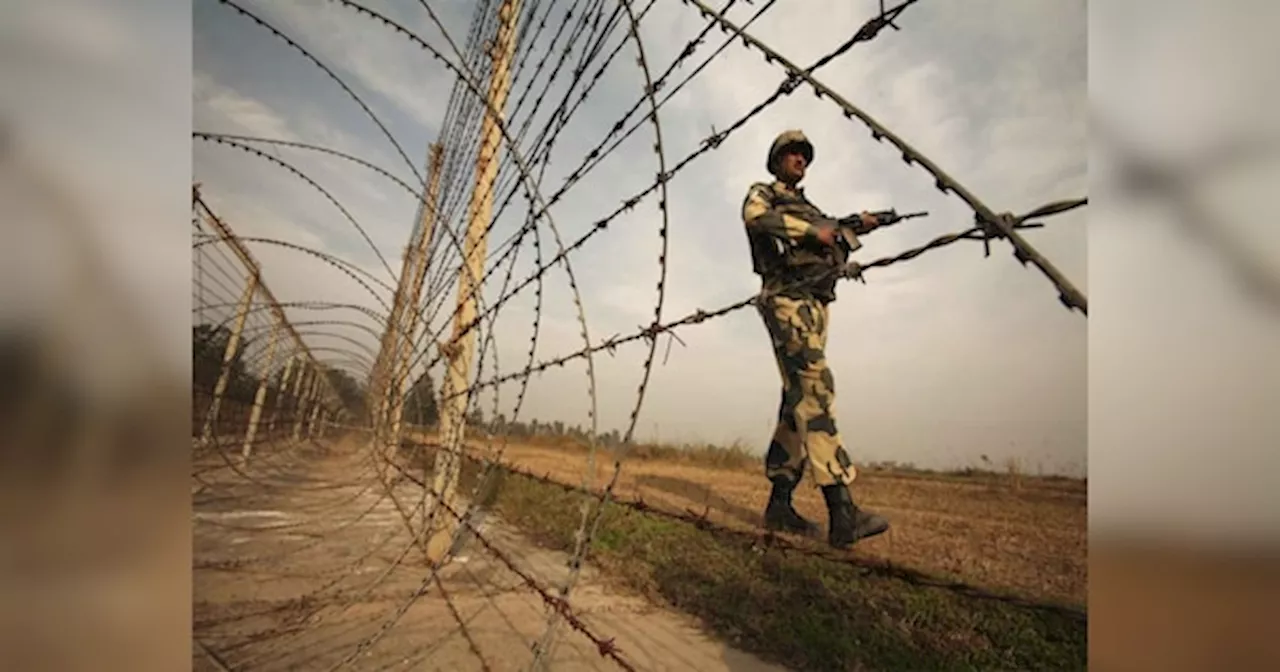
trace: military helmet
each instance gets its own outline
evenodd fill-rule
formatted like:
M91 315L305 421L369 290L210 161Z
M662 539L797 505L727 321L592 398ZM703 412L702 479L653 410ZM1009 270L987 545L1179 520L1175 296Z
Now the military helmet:
M766 165L768 171L776 177L778 172L778 159L784 150L794 147L799 149L804 156L807 164L811 164L814 156L814 147L801 130L793 129L782 132L776 137L771 146L768 155Z

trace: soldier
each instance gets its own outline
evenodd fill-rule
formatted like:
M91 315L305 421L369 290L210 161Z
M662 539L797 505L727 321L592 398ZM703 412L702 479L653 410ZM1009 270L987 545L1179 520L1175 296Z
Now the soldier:
M818 525L800 516L792 506L792 495L808 465L824 496L829 516L828 543L837 548L846 548L858 540L885 532L889 524L884 517L861 510L852 500L849 488L856 472L843 445L835 421L833 377L825 359L829 306L835 299L836 271L859 246L857 236L871 232L878 220L867 212L836 220L824 214L808 200L799 184L814 156L813 146L800 130L789 130L779 135L769 149L766 166L776 181L751 185L741 210L752 254L753 270L762 277L762 293L757 305L770 336L782 380L782 395L776 428L765 459L766 475L772 483L772 492L764 515L766 528L816 536Z

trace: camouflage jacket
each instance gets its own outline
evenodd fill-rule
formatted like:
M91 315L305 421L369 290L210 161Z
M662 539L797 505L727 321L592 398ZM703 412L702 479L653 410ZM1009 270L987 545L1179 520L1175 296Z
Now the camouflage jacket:
M828 303L835 300L835 286L838 278L830 271L847 260L847 254L861 246L852 227L840 227L849 246L848 250L823 244L816 237L820 228L838 226L837 220L823 213L806 198L802 188L790 188L779 181L752 184L742 205L742 216L750 247L754 271L762 277L762 289L795 299L815 299Z

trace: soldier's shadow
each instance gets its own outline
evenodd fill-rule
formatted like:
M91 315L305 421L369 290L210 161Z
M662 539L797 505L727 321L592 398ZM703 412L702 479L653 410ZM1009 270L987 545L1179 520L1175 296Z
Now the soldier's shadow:
M729 501L718 495L707 485L669 476L653 475L646 474L637 476L636 483L643 489L656 489L677 496L689 503L685 507L699 514L708 508L741 522L756 527L762 524L762 511L754 510Z

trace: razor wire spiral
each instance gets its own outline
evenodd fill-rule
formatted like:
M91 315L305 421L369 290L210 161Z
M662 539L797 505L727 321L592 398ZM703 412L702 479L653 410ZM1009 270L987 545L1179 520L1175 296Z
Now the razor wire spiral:
M661 336L755 305L757 296L676 317L668 315L669 185L770 106L804 88L836 105L847 119L860 124L974 212L974 226L887 257L858 264L864 273L898 264L961 241L1007 241L1018 261L1036 268L1055 288L1064 307L1087 314L1087 297L1020 233L1055 215L1085 206L1085 197L1053 202L1020 215L997 211L883 124L817 79L820 68L897 25L920 0L884 7L845 42L806 68L796 64L748 32L777 0L750 1L751 16L740 24L727 18L740 0L727 0L718 10L699 0L682 0L705 24L669 64L657 62L641 37L641 26L657 1L527 0L520 5L507 110L494 110L484 95L493 60L485 55L499 29L495 1L478 0L464 42L456 43L429 1L421 0L421 26L440 31L440 41L372 6L350 0L327 0L351 20L378 26L386 37L415 45L456 77L436 143L438 196L432 204L429 181L380 115L348 81L290 32L240 1L216 0L242 30L259 30L324 74L379 132L412 176L316 142L194 129L193 140L290 175L339 214L376 258L376 271L296 241L236 233L215 190L202 184L192 195L194 346L205 358L193 378L194 495L197 518L196 571L233 588L266 562L285 563L319 582L298 598L261 600L260 611L198 614L195 630L198 657L219 669L255 669L307 665L338 669L360 662L390 669L407 661L376 660L380 647L428 594L438 597L480 667L489 670L488 653L440 577L457 564L414 564L421 539L441 515L455 520L454 547L470 539L527 590L527 599L546 611L529 664L546 665L562 623L590 641L599 655L624 669L636 669L624 650L577 615L571 598L632 444ZM480 468L464 506L428 503L429 475L400 450L404 435L366 419L391 398L408 405L410 371L434 371L449 357L447 342L473 331L479 341L467 387L458 391L470 416L483 390L492 394L491 418L500 415L502 384L518 384L509 421L518 422L533 376L579 361L586 368L588 466L574 490L582 495L581 521L565 575L555 582L539 581L483 529L484 491L498 474L521 472L503 460L509 436L477 438ZM651 322L629 333L593 339L572 258L640 205L653 206L660 248ZM752 49L778 68L779 84L769 96L686 152L677 152L663 131L662 112L674 95L726 49ZM400 278L363 225L338 197L280 150L339 161L369 172L418 204ZM446 307L464 267L471 168L481 150L481 125L486 116L498 118L500 161L489 195L495 204L483 235L499 234L498 221L509 211L523 223L491 243L477 287L499 284L496 296L477 290L475 319L449 329L459 310ZM654 176L571 239L552 214L556 206L636 133L651 133L652 165L634 167ZM645 348L635 398L603 489L591 487L600 435L594 356L634 344ZM632 68L643 85L630 104L566 175L551 179L552 152L612 68ZM340 276L371 303L276 300L255 252L290 254ZM580 348L540 360L537 354L544 321L544 283L561 275L569 287ZM507 305L531 293L533 305L525 360L503 372L497 360L496 321ZM231 509L291 496L290 522L253 526L232 522ZM385 505L398 524L374 533L336 565L317 566L342 538L363 530ZM420 265L420 298L412 305L398 305L396 282ZM275 551L237 554L228 539L278 539ZM425 632L413 662L427 660L440 645L439 633ZM325 460L345 460L336 473L310 474L305 466ZM337 443L353 435L372 448L346 455ZM381 392L362 398L355 383L380 377ZM340 621L368 603L380 606L370 618ZM360 576L364 564L376 559L385 565L367 580ZM322 625L331 646L306 645ZM517 274L518 260L531 253L532 271Z

